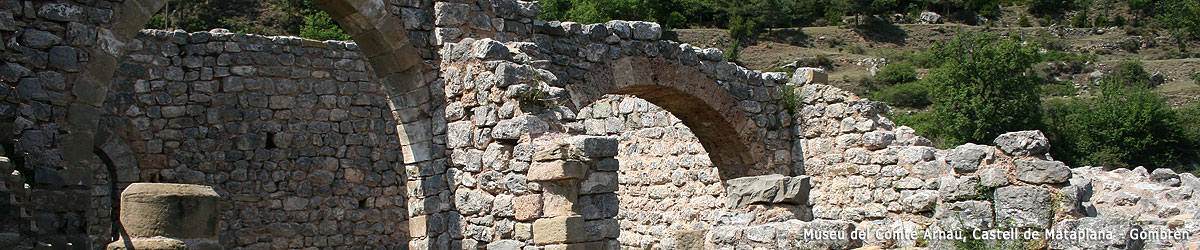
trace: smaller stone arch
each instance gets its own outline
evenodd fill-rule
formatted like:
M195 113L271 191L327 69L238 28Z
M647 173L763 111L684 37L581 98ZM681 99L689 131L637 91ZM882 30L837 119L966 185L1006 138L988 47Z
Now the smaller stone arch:
M756 160L767 155L762 148L762 141L754 133L759 130L750 117L745 115L739 105L739 101L715 80L696 67L659 57L644 57L628 56L599 65L587 73L586 84L573 84L566 87L572 95L572 102L575 106L586 105L608 94L619 94L630 95L644 99L667 110L683 121L699 139L715 165L719 168L723 179L731 179L746 176L761 174L766 170L755 168Z

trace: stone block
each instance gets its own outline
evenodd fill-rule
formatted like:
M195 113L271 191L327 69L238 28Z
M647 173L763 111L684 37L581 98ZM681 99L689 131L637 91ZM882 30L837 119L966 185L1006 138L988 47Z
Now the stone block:
M409 219L409 233L410 237L417 238L424 237L427 233L427 224L428 216L421 215L423 216L414 216Z
M954 169L957 173L962 174L975 172L988 154L990 148L989 146L979 145L969 143L957 147L950 151L947 157L947 161Z
M994 214L990 203L986 201L960 201L962 202L944 203L939 205L934 216L938 221L938 225L945 230L978 229L989 229L993 227L992 223Z
M571 154L570 148L565 145L552 145L554 146L540 147L533 153L532 158L533 161L547 161L562 160L569 159Z
M592 172L580 185L580 194L612 193L618 190L617 172Z
M545 246L544 250L592 250L607 249L607 242L603 241L596 241L594 242L579 243L569 244L561 244L551 245Z
M575 216L561 216L557 217L539 219L533 223L533 235L534 243L541 245L551 244L572 243L585 242L589 240L586 230L586 221L583 217Z
M756 203L775 203L808 204L808 194L811 187L808 176L800 176L790 177L776 174L771 175L744 177L727 181L726 186L728 193L728 200L727 205L734 208L743 207L749 204Z
M572 216L577 215L578 203L578 193L577 188L573 185L551 184L543 185L543 192L542 196L543 206L542 210L545 217L566 216Z
M121 201L122 206L120 213L121 222L130 237L153 237L158 236L187 239L196 238L214 238L217 234L217 203L220 197L211 187L196 185L149 183L133 183L122 192Z
M1096 233L1102 235L1112 235L1112 237L1070 238L1064 237L1052 238L1047 243L1050 249L1140 249L1146 244L1145 240L1131 238L1130 230L1141 230L1142 228L1129 219L1110 217L1085 217L1076 220L1072 219L1064 220L1058 223L1052 228L1053 232L1069 233L1080 232L1087 232Z
M1004 186L1009 184L1007 173L1001 168L987 168L979 172L980 184L987 187L997 187Z
M676 249L704 249L705 243L705 236L708 232L708 230L679 230L675 232L674 237Z
M1010 132L997 137L994 142L1001 150L1010 155L1019 156L1030 156L1043 155L1050 151L1050 145L1048 140L1041 131L1031 130L1030 131Z
M576 161L569 161L557 160L559 161L545 162L536 162L531 165L528 174L528 180L535 181L550 181L576 179L581 179L585 176L587 169L587 165L582 162Z
M1051 206L1051 193L1047 190L1043 188L1024 186L1011 186L996 189L994 195L995 205L994 207L997 225L1010 228L1045 228L1050 225Z
M123 237L119 241L113 242L107 245L107 250L217 250L224 249L217 240L211 239L188 239L187 241L170 238L136 238L130 239Z
M791 80L786 84L792 86L802 86L808 84L828 84L828 75L824 69L818 68L802 67L796 69Z
M493 242L486 245L486 250L521 250L526 244L519 241L513 240L498 240L500 241Z
M619 141L617 137L607 136L576 136L571 139L571 145L581 151L585 155L589 157L612 157L618 155L618 145Z
M1036 160L1032 161L1024 160L1015 160L1013 172L1017 180L1033 184L1051 184L1064 183L1068 181L1072 175L1071 170L1064 163L1057 161Z
M948 201L970 199L974 198L978 195L979 189L979 182L978 177L970 176L962 176L960 177L943 177L939 183L939 193L940 191L942 201Z
M530 195L526 195L513 198L514 218L520 221L527 221L541 217L542 211L542 199L541 195L535 194Z

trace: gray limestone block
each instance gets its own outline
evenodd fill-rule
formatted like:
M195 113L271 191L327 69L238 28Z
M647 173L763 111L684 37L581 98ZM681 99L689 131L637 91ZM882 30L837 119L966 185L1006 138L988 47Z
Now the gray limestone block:
M1031 161L1025 160L1015 160L1013 172L1017 179L1028 183L1037 184L1049 184L1064 183L1068 181L1072 175L1071 171L1064 163L1057 161L1035 160Z
M778 203L801 204L809 204L808 198L808 194L812 187L807 176L799 176L791 177L775 174L776 175L753 176L734 179L727 181L726 186L728 193L728 200L727 205L735 208L754 203Z
M1050 191L1044 188L1025 186L1012 186L999 188L994 192L996 221L997 226L1014 228L1045 228L1050 225L1052 204L1052 199Z
M1021 156L1034 156L1046 154L1050 149L1050 145L1048 140L1041 131L1033 130L1028 131L1012 132L1000 135L993 141L997 146L1006 153L1010 155Z
M1085 218L1064 220L1053 226L1050 232L1060 234L1078 233L1083 232L1106 237L1078 237L1074 238L1064 237L1052 237L1047 243L1050 249L1076 250L1091 249L1115 250L1122 249L1142 249L1146 242L1144 240L1131 238L1130 232L1134 230L1142 230L1142 226L1129 219L1110 217L1083 217Z

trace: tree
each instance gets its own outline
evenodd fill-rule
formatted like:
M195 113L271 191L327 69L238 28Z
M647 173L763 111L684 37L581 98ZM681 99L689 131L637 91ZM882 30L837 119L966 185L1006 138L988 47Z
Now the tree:
M1187 51L1186 39L1191 39L1200 38L1200 1L1190 0L1184 0L1180 1L1157 1L1158 8L1162 13L1156 17L1157 21L1167 29L1169 34L1175 38L1180 50Z
M944 59L926 79L931 92L933 112L942 125L936 133L942 136L948 144L959 144L967 142L982 143L990 142L995 136L1007 132L1040 128L1040 102L1037 82L1030 66L1039 61L1035 46L1024 46L1019 42L992 34L967 32L946 43L936 45L929 51L933 56Z
M349 36L320 8L311 0L172 0L164 10L151 18L145 26L146 28L165 29L182 29L190 32L205 31L217 28L226 28L235 32L269 35L288 35L323 40L327 39L348 40Z

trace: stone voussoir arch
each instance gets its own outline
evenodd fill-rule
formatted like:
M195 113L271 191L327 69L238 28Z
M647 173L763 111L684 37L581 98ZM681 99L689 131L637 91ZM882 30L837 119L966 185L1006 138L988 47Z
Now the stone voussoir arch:
M699 68L660 57L626 56L600 65L589 72L584 85L568 87L572 92L575 106L582 106L599 99L605 94L616 94L629 95L644 99L661 107L675 115L687 125L698 138L725 179L761 174L770 170L756 168L757 159L769 154L760 147L763 139L755 132L761 130L741 108L737 99L711 77L701 72Z
M582 107L608 94L626 94L645 99L676 115L696 134L725 179L768 174L803 174L793 167L789 126L792 118L781 102L784 84L788 79L787 73L764 73L747 69L723 60L723 53L717 49L701 49L690 45L662 39L662 29L657 23L630 21L611 21L607 23L583 25L577 23L555 22L534 22L533 43L542 49L534 53L521 49L516 58L532 58L535 65L539 59L554 62L545 69L551 71L565 90L572 107Z

